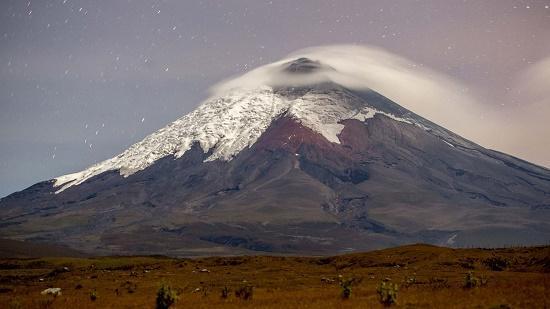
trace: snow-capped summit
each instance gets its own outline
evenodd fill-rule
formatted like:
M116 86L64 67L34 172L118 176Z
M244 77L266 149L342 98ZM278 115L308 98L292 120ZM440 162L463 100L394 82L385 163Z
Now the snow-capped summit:
M331 143L339 143L338 135L343 129L342 121L348 119L356 119L364 121L378 113L406 123L412 123L413 120L400 117L380 107L376 108L365 101L359 99L341 87L334 85L320 89L313 89L303 95L295 97L281 94L276 88L266 85L251 89L234 88L223 94L209 98L195 110L145 138L117 156L94 165L81 172L60 176L55 179L55 186L59 188L56 192L61 192L69 187L80 184L92 177L111 170L119 170L121 175L128 176L149 166L159 159L168 156L179 158L195 143L199 144L205 153L212 153L205 161L222 160L230 160L242 150L253 145L275 119L283 115L291 117L310 129L321 134ZM304 58L300 58L279 64L278 70L292 74L308 74L333 69L319 62Z

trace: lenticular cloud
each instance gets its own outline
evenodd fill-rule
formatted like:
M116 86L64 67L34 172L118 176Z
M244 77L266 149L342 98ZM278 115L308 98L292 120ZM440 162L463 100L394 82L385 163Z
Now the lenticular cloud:
M334 82L351 89L371 89L397 102L404 107L420 115L444 126L458 133L464 134L469 138L467 124L473 122L482 108L468 91L468 87L459 81L383 49L371 46L343 45L312 47L294 52L280 61L262 66L240 76L226 80L218 84L211 89L215 96L236 88L256 88L262 86L300 86L329 81ZM281 64L295 60L302 57L321 62L325 69L315 71L305 75L293 76L282 70Z

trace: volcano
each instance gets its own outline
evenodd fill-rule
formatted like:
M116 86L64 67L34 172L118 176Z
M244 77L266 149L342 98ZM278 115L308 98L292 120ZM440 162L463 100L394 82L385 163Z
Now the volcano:
M206 100L195 110L145 138L117 156L78 172L42 182L0 200L0 238L62 244L84 252L96 254L164 254L178 256L248 254L336 254L421 242L447 246L500 246L546 244L550 238L550 170L502 153L484 148L402 107L376 91L351 89L330 79L320 79L306 83L298 82L309 76L333 72L334 68L316 60L298 58L271 66L289 83L229 89Z

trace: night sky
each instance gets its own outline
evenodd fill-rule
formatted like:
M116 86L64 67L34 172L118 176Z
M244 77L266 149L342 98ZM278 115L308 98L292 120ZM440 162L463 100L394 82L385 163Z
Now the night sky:
M550 168L550 1L387 1L322 1L258 1L135 1L99 0L89 1L57 0L14 1L2 0L0 6L0 197L40 181L80 170L94 163L112 157L150 133L190 111L208 96L210 87L220 81L282 58L295 51L312 46L342 44L354 44L378 47L447 76L461 83L483 109L457 132L487 147L509 153Z

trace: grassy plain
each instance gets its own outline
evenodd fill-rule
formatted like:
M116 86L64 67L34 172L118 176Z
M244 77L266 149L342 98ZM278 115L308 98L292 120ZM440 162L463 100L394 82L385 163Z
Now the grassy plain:
M330 257L289 257L267 256L214 257L191 259L181 259L162 257L123 257L0 259L0 308L154 308L157 290L163 282L178 293L178 300L173 308L382 308L377 289L383 280L399 285L395 307L404 308L550 308L550 247L513 248L507 249L453 249L424 245L412 245L376 251ZM339 281L355 278L350 299L342 299ZM247 301L234 295L235 291L245 286L253 286L253 297ZM465 288L465 279L469 271L479 280L477 287ZM47 287L60 287L62 295L56 297L40 295ZM223 288L230 290L227 298L221 298Z

